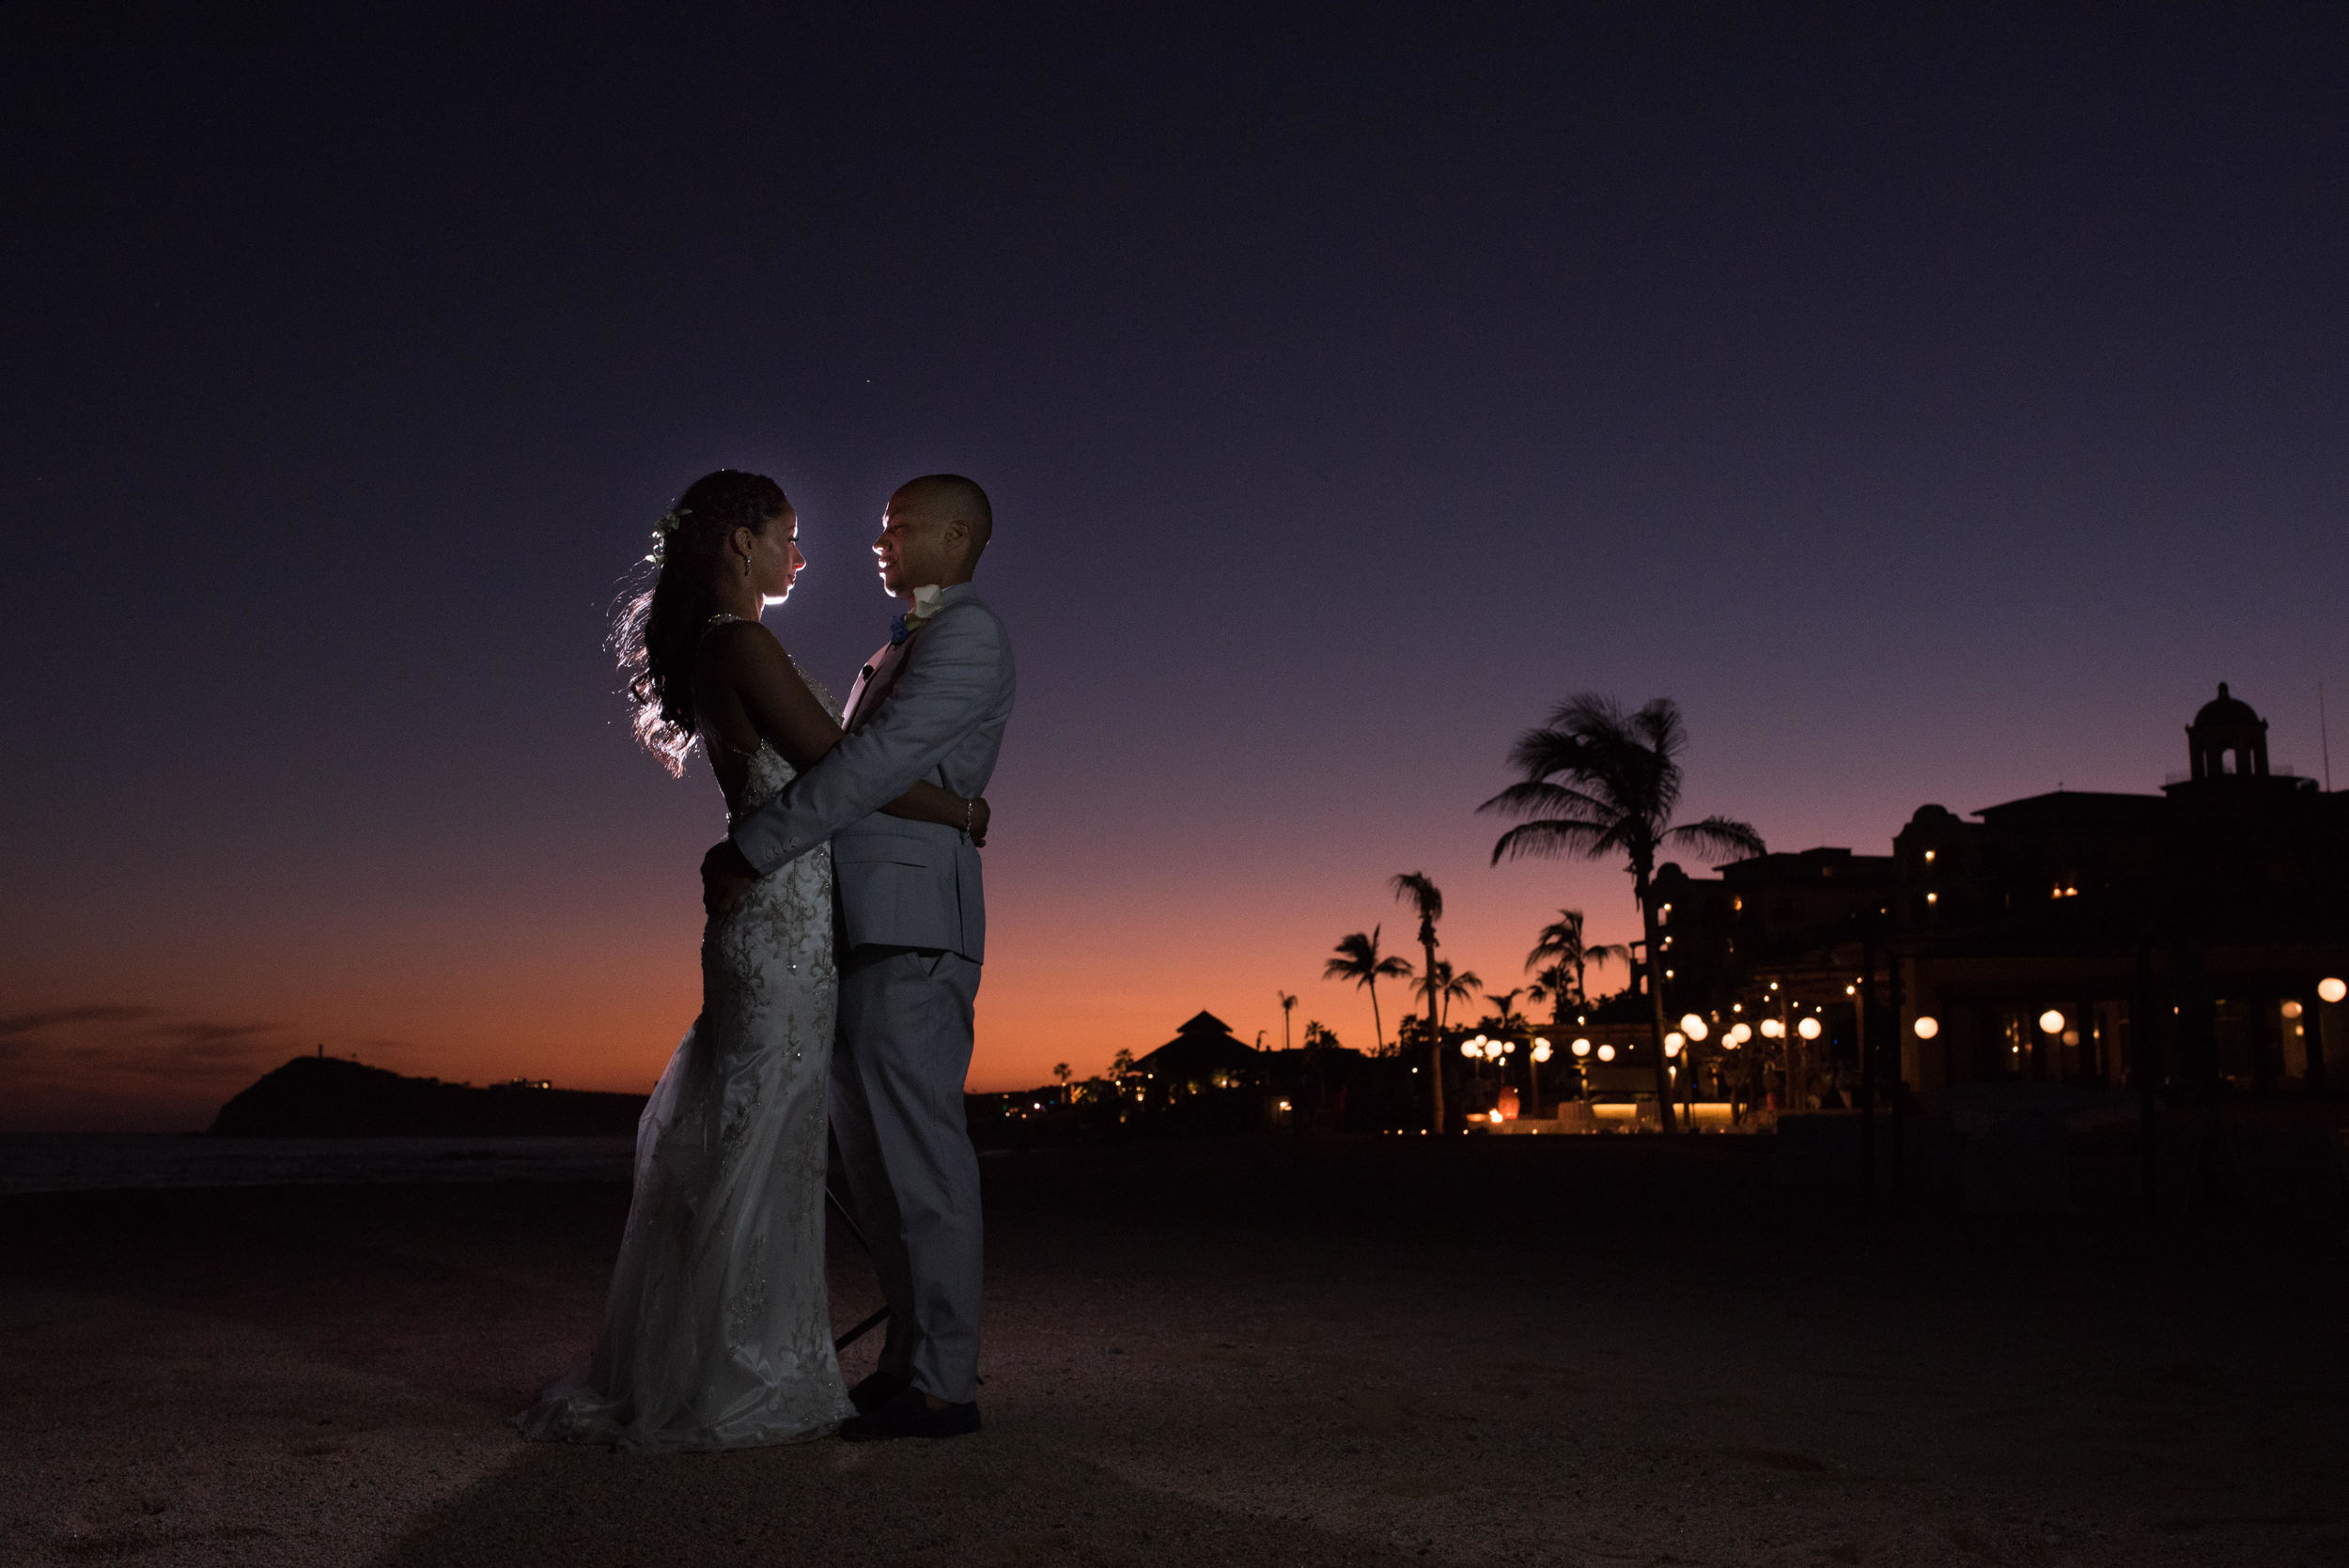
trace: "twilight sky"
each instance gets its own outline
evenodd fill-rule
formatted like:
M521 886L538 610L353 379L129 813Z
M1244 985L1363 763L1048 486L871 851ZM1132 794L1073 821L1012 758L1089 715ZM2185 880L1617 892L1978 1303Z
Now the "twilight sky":
M718 465L772 473L798 505L812 571L770 625L839 689L887 629L865 547L895 480L952 468L989 487L1000 524L980 584L1014 630L1022 699L991 794L990 945L972 1085L1006 1088L1157 1045L1199 1007L1280 1040L1279 987L1354 1046L1372 1043L1367 1001L1317 978L1333 939L1374 923L1410 935L1383 878L1424 868L1448 894L1447 948L1499 985L1560 903L1616 940L1634 924L1619 867L1486 863L1509 739L1573 691L1677 698L1691 728L1688 810L1749 818L1775 847L1877 851L1921 802L1968 810L2047 788L2151 789L2185 763L2182 726L2221 678L2270 718L2276 759L2319 771L2318 683L2349 717L2349 40L2334 8L1753 8L1589 7L1536 24L1496 11L1236 8L1186 20L1107 9L276 8L21 5L0 25L7 376L0 383L0 1127L194 1127L257 1070L316 1045L412 1073L645 1088L697 1004L695 861L723 822L705 768L676 784L628 743L600 641L616 582L671 496Z

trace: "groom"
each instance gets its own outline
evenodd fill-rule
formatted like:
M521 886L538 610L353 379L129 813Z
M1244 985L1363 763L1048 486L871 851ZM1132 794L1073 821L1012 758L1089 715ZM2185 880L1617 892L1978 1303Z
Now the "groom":
M874 550L886 590L907 603L888 643L862 670L844 712L845 736L834 749L736 828L704 861L705 897L714 909L727 908L750 883L828 839L832 842L841 956L838 1025L832 1078L832 1120L852 1195L892 1313L879 1369L849 1391L859 1413L840 1429L851 1440L964 1435L980 1427L975 1393L981 1299L981 1224L977 1161L967 1133L962 1092L972 1049L972 1012L983 959L985 916L979 856L966 831L878 814L876 810L925 777L973 800L985 792L1015 700L1014 667L1004 627L970 584L991 533L991 507L980 486L956 474L912 479L891 497Z

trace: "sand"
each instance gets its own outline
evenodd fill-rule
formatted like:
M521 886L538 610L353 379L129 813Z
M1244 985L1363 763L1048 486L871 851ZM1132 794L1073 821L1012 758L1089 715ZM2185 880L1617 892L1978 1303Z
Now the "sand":
M796 1447L665 1458L521 1444L501 1421L587 1343L627 1196L614 1185L270 1188L0 1199L0 1560L41 1564L1518 1563L2349 1563L2349 1258L2338 1214L2283 1209L2082 1219L1975 1217L1770 1184L1765 1145L1723 1139L1675 1151L1638 1139L1456 1143L1204 1142L989 1157L989 1310L983 1435L948 1443ZM854 1250L834 1250L834 1313L850 1322L876 1299Z

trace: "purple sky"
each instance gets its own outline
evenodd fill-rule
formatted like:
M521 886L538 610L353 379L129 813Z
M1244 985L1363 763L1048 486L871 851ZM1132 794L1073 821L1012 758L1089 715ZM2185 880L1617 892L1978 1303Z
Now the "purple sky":
M1385 875L1424 866L1447 888L1460 956L1497 980L1560 901L1626 935L1626 881L1613 867L1483 867L1508 740L1572 691L1679 699L1692 731L1689 809L1750 818L1774 846L1877 849L1920 802L1968 810L2049 787L2150 789L2184 763L2183 724L2222 677L2271 719L2276 759L2318 771L2317 683L2349 713L2349 49L2336 10L1820 9L1731 23L1627 6L1561 24L1247 8L1195 21L986 15L652 21L565 8L247 15L28 6L6 23L7 526L0 536L10 755L0 800L0 1072L19 1079L15 1125L186 1125L285 1048L321 1042L411 1070L643 1086L692 1012L694 860L721 825L706 776L677 785L626 744L599 642L614 582L671 495L715 465L772 472L799 505L813 574L772 625L842 688L889 618L862 551L894 481L947 467L988 484L1002 523L981 585L1012 625L1023 680L989 854L999 926L973 1082L1012 1084L1159 1043L1197 1006L1278 1036L1277 986L1361 1045L1368 1006L1316 979L1335 937L1386 920Z

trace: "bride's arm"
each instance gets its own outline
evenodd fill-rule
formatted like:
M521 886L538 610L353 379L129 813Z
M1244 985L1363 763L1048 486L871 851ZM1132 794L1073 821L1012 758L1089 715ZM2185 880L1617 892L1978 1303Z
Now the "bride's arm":
M843 732L807 686L773 634L756 623L738 622L715 631L705 643L705 657L713 662L712 670L736 694L752 724L797 771L805 772L838 744ZM971 800L927 781L919 781L879 811L906 819L932 822L970 831L974 840L984 841L989 812L985 800Z

